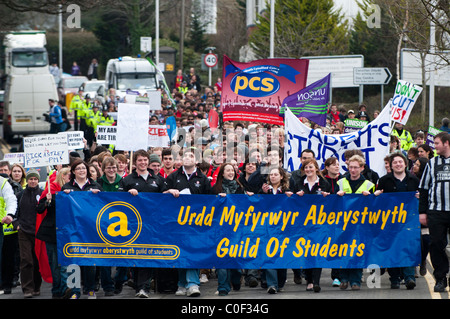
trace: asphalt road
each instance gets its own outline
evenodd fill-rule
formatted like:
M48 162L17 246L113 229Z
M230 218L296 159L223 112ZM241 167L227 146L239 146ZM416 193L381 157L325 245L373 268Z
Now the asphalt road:
M201 296L197 297L176 296L173 294L165 294L156 292L152 290L149 299L160 300L189 300L197 302L201 300L244 300L256 302L267 300L287 299L285 300L307 299L312 300L317 299L321 300L348 299L386 299L390 300L401 299L449 299L449 292L439 293L433 293L434 281L430 273L432 270L428 263L428 272L426 276L418 276L416 279L416 288L408 291L402 283L400 289L391 289L389 279L387 272L378 277L372 275L366 270L363 271L364 280L359 291L353 291L349 288L342 290L338 287L333 287L332 282L330 269L323 269L321 280L321 291L318 293L306 291L306 283L303 278L302 284L295 284L293 280L293 274L291 270L288 270L288 277L283 291L276 294L268 294L266 290L259 285L255 288L251 288L242 284L240 291L232 291L226 296L219 296L215 294L217 287L217 280L214 276L200 286ZM101 287L97 292L96 296L98 300L135 299L140 299L135 297L135 291L132 287L125 285L121 294L106 297ZM4 299L24 299L20 285L12 290L12 294L0 294L0 302ZM30 299L51 299L51 284L43 282L40 296L36 296ZM82 295L80 299L88 299L88 295Z

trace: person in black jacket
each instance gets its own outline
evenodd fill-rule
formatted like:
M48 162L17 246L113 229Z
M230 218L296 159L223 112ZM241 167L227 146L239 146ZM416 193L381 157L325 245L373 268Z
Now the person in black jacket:
M248 180L252 173L253 174L257 169L259 164L257 163L256 159L247 159L240 168L240 169L242 173L239 177L238 180L244 189L244 190L249 191L255 193L255 189L249 184ZM256 190L256 192L258 191L260 190Z
M220 166L219 171L217 176L217 180L213 187L213 192L218 195L223 196L230 194L243 194L244 190L241 184L236 178L236 173L232 163L225 163ZM240 269L218 269L216 270L218 281L218 287L217 294L220 296L227 296L232 286L234 290L239 290L240 286L241 278L242 274Z
M150 160L150 156L148 152L142 149L134 152L133 159L136 169L130 174L120 180L118 191L124 191L129 193L134 196L138 195L140 192L161 193L167 189L162 178L158 177L154 171L148 168ZM152 273L152 269L150 268L139 267L134 269L134 276L136 297L143 298L149 298L149 294L147 282L151 279Z
M299 196L303 196L305 194L328 196L331 191L331 185L322 175L317 162L315 159L309 159L302 162L301 173L302 175L297 183L291 189L291 191ZM312 268L304 270L307 283L306 291L320 292L320 280L322 269L320 268Z
M325 168L322 172L323 177L329 182L331 187L330 192L332 194L336 194L339 189L338 180L344 176L340 172L340 164L338 158L334 157L331 157L326 160L324 164ZM340 287L340 274L339 269L331 269L331 277L333 281L332 286L335 287Z
M196 161L199 161L200 156L193 148L189 148L184 151L182 159L183 165L178 169L167 177L166 182L168 190L164 193L171 193L174 197L178 197L180 193L187 194L213 194L211 184L207 176L202 173L196 166ZM201 295L199 288L200 283L199 278L200 269L179 269L178 274L179 280L176 295L181 296L188 295L186 296L196 297Z
M67 299L70 295L71 290L67 286L67 279L68 277L67 266L62 266L58 263L57 252L56 218L56 193L60 191L62 186L70 180L70 168L64 167L58 171L55 180L50 183L50 192L48 186L41 195L37 208L37 213L40 214L46 213L36 233L36 238L45 242L46 250L52 275L52 298L57 299L62 298Z
M401 192L408 192L415 191L418 197L418 189L420 181L415 175L410 173L407 169L408 161L401 153L394 153L390 156L389 161L391 172L380 178L377 189L373 194L377 196L382 193ZM403 273L406 287L409 290L414 289L415 285L415 266L410 267L394 268L388 268L388 272L390 276L391 286L392 289L398 289L400 286L400 278Z
M339 186L338 188L337 182L341 177L342 179L342 175L340 172L340 165L339 160L335 157L331 157L326 160L324 164L325 168L322 172L323 177L330 183L331 188L330 193L333 194L337 193Z
M61 190L68 194L74 191L89 191L96 194L102 190L101 186L95 181L91 177L89 170L89 165L84 161L80 159L75 159L71 165L70 172L70 181L62 186ZM88 294L88 299L96 299L95 290L95 284L96 266L84 266L82 269L83 275L84 289ZM102 286L105 292L113 291L114 287L113 288L112 280L108 280L108 282L106 277L102 282ZM72 289L73 294L71 298L78 299L80 296L80 292L78 288ZM109 282L109 288L107 285Z
M272 166L268 173L267 182L263 184L260 193L263 194L268 194L272 195L285 194L288 196L292 196L292 192L289 189L289 181L288 176L285 170L279 166L278 167ZM266 282L268 288L266 293L272 294L276 294L277 292L282 290L285 284L287 276L287 269L264 269L261 276L261 286L264 286Z
M16 195L18 206L16 223L17 223L20 257L20 273L22 290L25 298L29 298L40 295L40 288L42 283L42 279L39 270L39 264L35 252L35 243L36 213L36 207L38 203L38 199L43 190L39 188L39 173L34 169L30 169L26 176L27 185L25 189Z

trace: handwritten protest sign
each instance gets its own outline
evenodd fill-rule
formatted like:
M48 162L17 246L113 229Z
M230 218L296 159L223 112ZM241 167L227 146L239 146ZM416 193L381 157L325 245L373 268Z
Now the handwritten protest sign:
M401 80L400 79L397 83L394 96L392 100L391 119L395 122L405 125L410 115L414 105L422 91L421 87L411 83Z
M47 135L41 135L30 137L23 137L25 158L24 161L24 167L28 168L35 167L42 167L60 164L68 164L69 162L68 142L66 135L52 134Z
M24 160L25 156L23 152L18 152L20 153L10 153L4 154L4 158L3 159L4 161L8 161L11 164L20 163L18 164L24 165Z
M162 125L149 125L148 136L148 146L151 147L166 147L170 146L170 140L168 134L168 132L166 126Z
M147 149L148 145L148 138L149 104L130 104L120 103L118 107L117 133L116 138L116 150L135 151L141 149Z
M96 140L98 144L105 145L115 145L116 143L116 139L117 127L115 126L97 126L97 135Z
M67 132L62 132L58 133L58 134L66 136L68 141L68 148L71 149L82 149L84 148L84 144L83 140L84 136L84 132L82 131L65 131Z

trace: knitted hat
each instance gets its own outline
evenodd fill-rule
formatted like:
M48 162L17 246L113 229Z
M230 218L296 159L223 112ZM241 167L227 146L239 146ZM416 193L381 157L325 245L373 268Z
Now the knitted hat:
M161 160L160 157L156 154L152 154L150 155L150 159L149 163L157 162L161 164Z
M26 181L27 181L32 177L36 177L39 181L40 177L40 176L37 170L33 169L30 169L26 174Z

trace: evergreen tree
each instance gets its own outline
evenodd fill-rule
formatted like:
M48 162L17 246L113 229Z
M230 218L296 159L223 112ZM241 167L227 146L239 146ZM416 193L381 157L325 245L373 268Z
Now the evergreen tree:
M205 25L202 23L200 15L201 14L198 7L199 6L198 2L194 0L190 25L190 40L189 44L196 52L200 52L204 50L209 44L207 39L205 36Z

